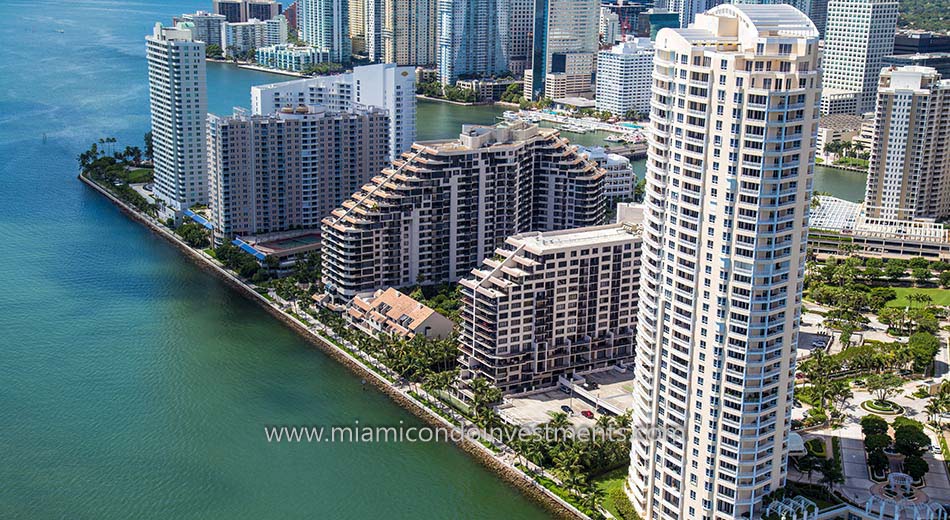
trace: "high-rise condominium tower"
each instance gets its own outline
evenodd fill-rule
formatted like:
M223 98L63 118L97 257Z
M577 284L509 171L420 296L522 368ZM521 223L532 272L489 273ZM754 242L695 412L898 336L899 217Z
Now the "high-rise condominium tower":
M366 0L353 0L348 3L349 23L349 33L351 41L351 49L354 54L363 54L366 50L366 20L365 16L366 4Z
M414 86L414 70L410 67L399 67L394 64L378 64L366 66L355 67L351 73L311 78L251 87L251 104L254 115L270 115L283 108L304 105L323 105L334 111L350 111L363 107L377 107L386 110L390 118L389 129L390 157L393 161L403 151L409 149L416 137L415 117L416 113L416 102Z
M508 66L508 60L504 43L505 35L501 32L506 25L508 0L438 0L437 6L438 26L438 34L437 63L440 81L444 84L453 84L461 76L489 76L506 71Z
M348 0L298 0L298 21L301 39L315 47L320 51L329 53L331 62L347 64L351 62L351 40L349 24L349 5Z
M388 163L387 113L379 108L336 112L321 106L303 106L297 105L266 115L248 115L239 112L229 117L209 116L208 133L211 220L215 225L216 240L262 235L290 230L318 228L323 218Z
M459 280L496 248L508 235L528 231L543 231L602 224L605 217L604 173L553 130L521 122L503 123L493 127L464 125L459 139L417 142L388 168L380 173L323 221L323 271L328 293L337 301L348 301L356 295L387 287L402 287L416 283L433 284Z
M633 439L628 484L632 501L642 517L667 520L758 518L762 497L785 484L795 359L820 90L817 29L805 15L788 5L721 5L699 15L688 29L662 29L657 37L647 169L646 205L635 367L633 423L639 434Z
M874 110L879 75L881 71L883 57L892 54L898 15L898 0L829 0L827 10L824 56L822 65L823 71L824 98L822 102L822 114L850 113L859 115Z
M401 65L430 65L436 63L437 20L436 7L436 0L383 0L383 21L381 39L383 50L383 62Z
M950 101L950 80L943 80L933 68L911 66L883 71L880 77L875 118L875 130L872 144L865 207L867 217L887 220L940 219L950 216Z
M525 71L525 95L530 98L543 96L554 97L579 95L591 92L595 58L599 45L598 31L600 6L598 0L536 0L533 34L532 64L530 69ZM549 80L560 84L558 95L547 91Z
M205 43L193 40L192 30L184 27L171 28L156 24L152 34L146 37L150 101L150 108L155 170L154 194L161 204L160 213L163 217L175 217L196 203L207 204L207 189L205 143L205 121L207 114Z
M598 54L596 94L596 109L608 112L621 117L630 110L645 114L649 113L651 93L654 47L649 38L629 39Z
M462 280L461 319L459 345L463 381L482 376L505 393L556 386L560 377L630 362L632 358L639 281L641 241L639 223L625 223L540 233L532 232L511 236L468 278Z

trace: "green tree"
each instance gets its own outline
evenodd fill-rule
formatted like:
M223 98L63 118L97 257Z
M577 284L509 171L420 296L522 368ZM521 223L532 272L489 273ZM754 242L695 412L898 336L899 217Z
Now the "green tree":
M916 481L920 481L926 474L929 470L929 465L922 457L914 455L916 456L909 456L904 460L903 465L904 472Z
M862 430L863 436L886 434L889 427L887 421L881 417L873 414L871 414L861 418L860 423Z
M923 372L933 363L934 359L939 352L941 344L939 338L928 332L917 332L909 338L908 345L910 352L913 357L914 370L918 372Z
M940 284L943 288L950 288L950 271L942 271L939 278Z
M154 157L153 138L152 131L147 131L144 136L144 145L145 147L144 152L145 160L152 161Z
M892 444L892 440L889 435L874 433L876 434L867 435L864 440L865 449L869 453L878 452L882 451Z
M931 271L927 268L913 268L912 275L915 281L918 286L927 284L931 278Z
M866 379L866 387L868 391L875 395L878 404L884 404L888 398L899 393L899 390L903 383L903 380L895 374L888 373L884 374L871 374Z
M918 456L924 452L930 445L930 440L926 433L910 425L896 427L894 439L894 445L896 451L907 456Z
M889 458L881 451L876 451L872 452L869 452L867 461L869 467L875 472L879 474L887 470L889 466Z
M223 58L224 53L220 45L214 44L210 44L206 46L206 57L214 59L219 59Z
M907 268L903 265L889 260L884 269L885 276L889 278L893 281L899 281L904 275Z

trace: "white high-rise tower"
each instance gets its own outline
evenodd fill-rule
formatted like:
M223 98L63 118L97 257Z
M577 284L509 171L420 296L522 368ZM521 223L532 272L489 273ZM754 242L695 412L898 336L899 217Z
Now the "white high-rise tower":
M176 217L184 210L198 203L208 203L205 131L207 108L205 42L193 40L192 31L186 27L166 27L156 24L152 35L146 36L150 99L150 105L155 171L154 194L161 203L160 213L163 218Z
M643 518L670 520L757 518L763 496L785 484L795 359L821 83L818 67L818 32L806 16L789 5L725 5L697 15L694 23L687 29L662 29L657 35L647 170L646 204L633 397L633 438L628 487L633 504ZM650 436L648 432L676 432Z
M879 77L883 63L883 57L892 54L898 17L898 0L830 0L827 5L824 58L822 64L825 90L821 108L823 114L847 113L858 114L874 111Z

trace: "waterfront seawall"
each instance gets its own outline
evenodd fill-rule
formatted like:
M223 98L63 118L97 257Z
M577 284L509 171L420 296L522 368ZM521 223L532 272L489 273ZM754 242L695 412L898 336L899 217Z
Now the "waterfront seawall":
M343 349L309 329L306 325L284 311L204 253L189 246L170 230L155 219L143 214L121 200L91 179L79 174L80 181L107 198L125 214L168 241L200 268L213 274L243 295L262 306L267 312L292 329L310 343L387 395L393 401L430 426L451 429L454 425L427 407L408 393L369 368ZM544 507L557 518L589 520L589 517L533 480L529 475L496 457L488 448L477 442L466 439L454 443L484 466L498 475L507 483Z

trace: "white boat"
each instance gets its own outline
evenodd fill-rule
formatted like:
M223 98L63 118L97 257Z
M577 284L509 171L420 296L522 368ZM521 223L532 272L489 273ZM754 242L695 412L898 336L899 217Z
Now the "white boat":
M569 132L583 134L587 133L588 129L584 127L574 124L566 124L560 126L560 129L564 131Z
M605 141L610 142L625 142L624 138L615 134L612 134L604 138Z

